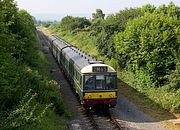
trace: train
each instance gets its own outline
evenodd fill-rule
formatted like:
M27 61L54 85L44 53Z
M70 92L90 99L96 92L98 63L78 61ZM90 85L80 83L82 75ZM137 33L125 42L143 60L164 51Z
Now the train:
M55 35L50 35L52 36L48 36L48 41L49 47L54 57L65 74L69 80L78 96L83 107L84 108L89 110L96 109L108 109L116 106L117 102L118 91L117 86L117 73L114 68L106 64L105 65L103 61L100 61L86 53L82 51L73 45L63 39L62 39Z

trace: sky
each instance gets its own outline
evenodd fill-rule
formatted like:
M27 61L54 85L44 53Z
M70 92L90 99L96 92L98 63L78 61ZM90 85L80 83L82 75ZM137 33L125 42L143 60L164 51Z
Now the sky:
M90 18L92 14L92 13L96 11L96 9L101 9L105 14L109 14L116 13L126 8L135 7L140 7L144 5L149 3L153 5L158 6L164 4L168 5L169 4L171 0L14 0L18 3L17 4L19 9L24 9L28 11L31 15L36 17L36 19L41 20L47 20L45 21L51 20L49 21L55 20L59 21L61 18L68 15L77 16ZM180 6L180 0L172 0L175 4L175 5Z

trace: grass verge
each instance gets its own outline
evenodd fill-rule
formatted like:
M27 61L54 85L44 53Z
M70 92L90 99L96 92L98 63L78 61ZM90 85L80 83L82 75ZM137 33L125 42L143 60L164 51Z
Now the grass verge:
M43 118L39 124L38 123L35 129L40 130L64 130L66 129L65 122L66 118L68 118L69 113L65 108L61 95L62 94L57 94L60 92L53 92L51 89L51 92L47 92L47 95L51 95L52 97L57 98L56 101L59 101L59 103L54 104L55 108L53 109L48 109L48 110ZM57 82L53 80L49 73L50 65L47 60L46 55L45 57L42 47L44 46L42 45L43 41L42 40L38 38L37 47L38 45L37 55L36 66L35 66L39 73L45 77L47 77L47 80L52 80L49 82ZM57 109L56 107L63 107ZM56 97L59 95L61 97ZM63 112L58 112L61 111ZM59 105L60 104L62 105Z
M41 121L41 123L37 125L36 129L39 130L64 130L66 129L65 124L65 122L64 117L61 117L59 116L54 112L50 110L46 113L46 114Z

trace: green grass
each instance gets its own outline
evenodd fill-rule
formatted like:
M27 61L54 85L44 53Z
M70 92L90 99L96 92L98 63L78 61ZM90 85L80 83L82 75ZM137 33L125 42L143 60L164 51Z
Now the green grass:
M72 33L68 32L70 33L66 33L66 35L63 35L63 39L64 39L70 43L76 46L81 49L81 50L86 52L94 57L98 57L98 52L96 48L95 43L94 41L96 40L95 37L91 37L89 33L87 32L75 33L77 34ZM58 36L62 37L62 33L59 33Z
M137 78L137 74L135 74L126 70L120 70L122 71L118 71L118 78L126 82L130 86L142 95L144 95L144 96L143 100L148 102L144 104L148 104L149 107L154 109L157 110L157 106L162 109L159 110L165 109L164 110L172 112L178 112L178 108L180 103L180 89L176 91L171 91L165 87L161 87L157 88L151 87L145 84L147 83L141 81L143 80L139 80L139 78ZM151 100L151 103L148 101ZM152 105L153 103L153 107Z
M65 117L61 116L61 117L56 114L56 113L52 111L48 111L41 121L34 129L35 130L63 130L67 129L65 127Z
M65 107L63 103L61 97L62 99L61 94L60 96L58 89L45 88L47 89L47 93L45 92L43 93L46 93L45 97L52 97L57 98L57 99L59 102L55 104L55 108L56 107L63 107L58 110L61 111L62 109L63 113L62 114L58 114L54 109L50 109L46 112L45 116L41 119L41 122L36 125L33 129L36 130L65 130L65 121L68 117L69 113L69 111L65 110ZM50 65L47 60L45 56L41 47L43 47L42 43L44 42L42 41L38 38L37 43L37 56L35 61L34 59L34 69L38 70L39 74L44 76L45 78L45 79L49 81L51 87L58 87L54 84L57 84L56 81L52 80L52 78L49 74L49 71ZM54 92L54 91L58 91L58 92ZM57 112L57 108L56 109Z

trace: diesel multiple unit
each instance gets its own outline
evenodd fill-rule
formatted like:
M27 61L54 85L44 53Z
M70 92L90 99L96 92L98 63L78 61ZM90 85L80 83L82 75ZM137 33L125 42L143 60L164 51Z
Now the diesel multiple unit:
M115 70L110 66L105 64L101 61L99 61L96 59L85 53L74 46L65 41L66 40L61 39L54 35L50 36L49 35L49 40L50 48L55 58L62 69L65 73L79 97L82 104L84 108L89 109L96 109L96 107L101 107L106 108L113 107L116 105L117 93L117 74ZM71 97L68 98L71 99Z

